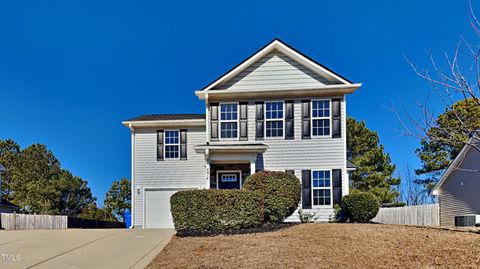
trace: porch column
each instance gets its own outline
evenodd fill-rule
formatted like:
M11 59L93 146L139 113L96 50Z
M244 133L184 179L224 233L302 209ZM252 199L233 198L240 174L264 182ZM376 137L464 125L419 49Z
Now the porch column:
M207 172L206 179L206 184L205 188L208 189L210 189L210 168L211 170L210 164L209 151L207 148L205 151L205 158L206 174Z
M250 175L253 175L256 171L256 158L252 159L250 161Z

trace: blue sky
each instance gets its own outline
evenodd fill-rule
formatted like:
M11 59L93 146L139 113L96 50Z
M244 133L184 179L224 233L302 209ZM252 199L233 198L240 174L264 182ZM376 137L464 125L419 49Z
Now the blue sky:
M113 180L130 176L130 135L128 129L121 125L121 121L141 114L162 113L204 113L203 103L194 95L194 91L203 87L276 37L353 81L363 83L363 87L348 98L347 113L356 118L366 120L368 127L379 132L383 144L402 174L408 164L412 168L418 167L419 163L413 151L419 144L416 139L401 136L399 123L394 115L386 109L391 103L402 104L414 112L416 100L424 100L430 86L416 76L403 58L403 54L408 55L414 62L428 67L425 49L431 49L439 57L444 50L450 53L461 35L472 38L468 20L465 1L279 1L163 1L117 1L0 1L0 139L12 138L24 147L34 143L44 143L60 160L63 166L88 181L95 195L103 202L104 195Z

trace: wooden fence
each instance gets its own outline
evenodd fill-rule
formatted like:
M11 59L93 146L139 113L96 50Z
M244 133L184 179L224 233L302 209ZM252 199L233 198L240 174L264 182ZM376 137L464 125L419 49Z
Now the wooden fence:
M113 228L125 228L126 226L124 222L112 221L101 221L70 217L63 215L34 215L10 213L0 213L0 228L7 230L25 230L58 229L76 228L91 229L96 229L100 228L104 229Z
M376 217L371 221L375 222L387 224L400 224L409 225L432 226L440 226L439 217L439 204L428 204L427 205L411 206L406 207L388 208L380 208L380 210Z
M33 215L10 213L0 213L0 227L6 230L24 230L47 229L66 229L68 222L67 216L57 215Z

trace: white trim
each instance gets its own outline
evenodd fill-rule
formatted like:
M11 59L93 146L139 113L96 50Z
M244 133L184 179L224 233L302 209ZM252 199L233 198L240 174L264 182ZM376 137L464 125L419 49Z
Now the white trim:
M131 196L132 194L131 201L131 226L128 228L130 229L134 228L135 224L135 202L136 196L135 187L135 130L133 127L129 127L131 128L131 179Z
M310 102L310 130L311 138L332 138L332 99L330 98L326 98L322 99L312 99ZM329 117L313 117L313 102L316 101L329 101ZM329 121L329 134L327 135L314 135L313 132L313 120L324 120L326 119L330 120Z
M128 127L202 127L206 125L206 120L204 119L191 119L187 120L163 120L141 121L123 121L122 124Z
M294 88L284 88L280 89L276 88L268 89L257 89L235 90L231 89L223 90L213 90L208 92L210 101L214 101L221 100L221 98L244 98L244 99L273 97L282 98L291 98L324 95L335 95L339 94L352 93L363 85L360 83L346 85L345 84L327 85L319 87L306 88L302 89ZM195 93L202 101L205 97L206 91L196 91Z
M170 160L180 160L180 150L181 152L180 143L181 135L179 129L166 129L162 131L164 131L163 140L163 157L165 161ZM178 143L176 144L167 144L170 146L178 146L178 158L167 158L166 155L166 145L167 147L166 140L166 132L169 131L174 131L178 132Z
M319 208L333 208L333 185L332 187L333 182L332 175L333 177L332 169L313 169L312 168L310 177L311 183L310 181L311 187L311 201L312 209ZM313 178L313 174L314 172L318 172L321 171L329 171L330 175L330 183L328 188L324 187L314 187L313 184L314 176ZM330 205L314 205L314 197L313 192L314 194L314 189L317 190L330 190Z
M259 59L269 53L275 49L310 69L315 72L321 76L330 78L330 80L336 80L344 84L351 84L351 83L316 63L295 51L282 42L280 40L276 39L261 50L246 60L238 66L226 74L216 80L200 91L206 92L215 87L227 81L235 76L247 68Z
M263 108L265 126L264 127L264 139L266 140L270 140L285 139L285 101L283 100L271 100L269 101L265 101L264 104L264 110ZM282 119L267 119L266 114L267 116L267 103L280 103L278 102L282 103L282 115L283 115ZM278 121L282 121L282 126L283 124L282 131L282 136L271 136L269 137L265 134L267 134L267 121L274 122Z
M218 111L219 115L218 116L219 128L219 132L218 139L223 141L234 140L239 140L240 130L239 121L240 115L239 111L240 107L239 106L239 102L220 102L218 107ZM222 120L221 117L221 106L223 105L227 105L229 104L235 104L237 107L237 119L235 120ZM222 122L225 123L237 123L237 135L236 137L226 138L222 138Z
M217 170L216 175L216 189L219 189L219 173L239 173L239 189L243 188L242 187L242 171L240 170Z

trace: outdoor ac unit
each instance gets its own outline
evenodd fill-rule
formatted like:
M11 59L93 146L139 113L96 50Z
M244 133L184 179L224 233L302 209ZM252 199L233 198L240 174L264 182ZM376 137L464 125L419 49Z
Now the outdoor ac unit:
M480 224L480 215L466 215L462 216L456 216L455 219L455 226L475 226L478 224Z

